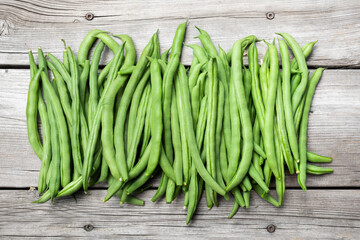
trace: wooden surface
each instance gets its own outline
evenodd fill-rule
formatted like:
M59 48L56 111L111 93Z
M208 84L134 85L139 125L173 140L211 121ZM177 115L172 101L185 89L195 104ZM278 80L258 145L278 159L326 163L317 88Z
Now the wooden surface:
M150 5L145 5L147 1L54 1L23 0L19 1L1 0L0 5L0 238L22 238L27 237L40 238L79 237L147 239L191 238L310 239L357 239L360 233L360 147L360 44L360 3L355 0L343 2L339 1L245 1L171 1L152 1ZM29 186L36 186L40 163L27 141L25 109L29 76L27 51L41 46L45 52L52 52L59 56L62 51L61 37L65 39L70 46L77 49L82 39L89 30L96 28L107 30L113 33L126 33L133 37L139 55L152 33L158 29L162 51L170 46L177 24L189 20L186 40L188 44L197 43L195 25L207 30L215 43L228 50L236 39L252 33L271 42L275 32L289 32L302 44L319 39L308 62L311 68L322 66L327 68L317 88L311 109L309 124L309 149L315 152L334 157L333 163L325 165L333 168L335 173L324 176L308 176L309 191L303 192L298 186L295 177L286 177L287 188L283 207L275 208L252 193L250 210L240 210L233 220L226 219L232 207L232 202L220 201L220 206L208 211L203 198L190 226L185 225L185 212L182 206L182 197L169 206L163 200L154 204L150 200L154 192L153 188L139 196L147 202L143 208L126 205L119 206L119 200L115 198L104 204L101 199L106 195L103 184L91 191L91 195L77 194L77 203L71 198L58 200L53 204L31 204L37 197L36 191L29 191ZM191 61L191 50L184 48L182 62L188 65ZM91 12L96 16L91 22L83 18L87 12ZM274 233L270 233L265 229L271 223L277 227ZM263 56L265 48L264 43L259 43L259 56ZM272 21L266 18L266 12L275 12L275 17ZM84 226L90 224L95 228L91 231L85 231ZM154 179L154 186L158 185L158 179Z

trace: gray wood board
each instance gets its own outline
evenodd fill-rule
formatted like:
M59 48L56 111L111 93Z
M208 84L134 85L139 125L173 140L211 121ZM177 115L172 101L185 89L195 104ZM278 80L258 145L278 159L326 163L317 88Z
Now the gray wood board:
M309 139L308 146L310 150L320 154L333 157L333 163L322 165L334 168L334 173L322 176L309 176L307 182L308 187L360 187L359 165L357 160L360 153L359 145L360 141L360 83L358 79L360 70L326 70L317 88L313 102L309 122ZM0 160L0 187L22 187L37 186L37 182L40 162L28 143L25 112L26 106L27 91L29 80L29 70L15 69L0 69ZM286 186L298 186L296 176L286 178Z
M138 195L146 201L145 206L119 205L119 199L115 197L105 204L101 200L106 194L105 190L92 190L90 195L76 194L77 202L71 198L55 200L53 206L49 203L41 204L30 203L36 199L36 192L20 190L1 190L0 195L0 238L17 238L31 237L38 238L42 237L47 238L88 237L106 239L110 238L141 239L219 239L238 238L263 239L357 239L360 233L360 197L359 190L309 190L305 192L298 190L286 190L284 206L276 208L269 204L252 192L250 209L240 209L233 219L228 219L227 217L232 208L233 200L227 201L220 200L219 206L208 211L204 195L201 200L193 219L189 226L185 225L186 212L183 208L183 194L171 204L166 204L163 198L155 204L149 200L156 191L150 190ZM276 227L275 233L267 232L267 226L272 224ZM92 231L84 231L84 225L90 225L94 227Z
M88 31L97 28L105 30L115 34L129 34L134 40L138 55L154 33L159 28L159 35L162 51L170 47L177 25L189 19L185 43L190 44L198 44L199 40L193 38L199 34L194 26L198 26L208 31L215 45L219 44L228 51L236 40L254 33L258 38L270 41L276 36L274 32L287 32L293 35L301 45L311 41L319 40L309 60L309 65L316 66L358 67L360 63L360 49L357 43L360 35L360 2L356 0L347 1L345 5L340 1L320 1L306 0L293 2L273 1L268 0L261 3L249 0L239 2L235 0L227 1L210 0L205 3L201 1L154 1L150 4L145 6L143 1L98 1L94 0L80 1L23 1L3 0L0 4L0 65L28 65L27 49L36 49L40 46L47 52L54 53L57 57L62 55L63 44L59 39L65 39L69 46L77 50L82 40ZM190 64L192 57L191 49L184 47L182 60L184 64ZM266 50L266 45L262 42L258 44L261 58ZM95 17L92 21L85 20L85 14L89 12L93 13ZM273 12L276 17L270 21L266 18L266 12ZM107 58L112 54L106 54Z

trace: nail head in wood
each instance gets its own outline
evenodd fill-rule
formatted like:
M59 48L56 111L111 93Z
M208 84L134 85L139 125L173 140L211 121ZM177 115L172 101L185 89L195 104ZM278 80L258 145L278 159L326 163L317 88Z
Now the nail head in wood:
M87 14L86 12L85 19L89 21L90 21L94 18L94 14L90 12L88 12Z
M276 228L276 226L272 224L271 224L267 226L267 230L270 234L271 233L275 232Z
M266 14L266 18L269 20L271 20L275 18L275 13L273 12L267 12Z
M94 226L90 224L88 224L84 226L84 230L90 232L88 231L92 231L94 228Z

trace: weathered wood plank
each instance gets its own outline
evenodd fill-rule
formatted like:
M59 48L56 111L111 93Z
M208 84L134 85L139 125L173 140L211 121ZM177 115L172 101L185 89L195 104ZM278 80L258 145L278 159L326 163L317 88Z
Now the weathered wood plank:
M334 157L334 163L323 165L334 168L334 173L329 175L308 177L307 185L311 187L360 187L360 177L358 163L360 136L360 83L358 79L360 70L326 70L317 88L311 111L309 125L309 149L317 153ZM40 166L40 161L33 152L28 142L27 135L25 114L27 91L29 79L29 70L11 69L1 69L0 74L0 147L0 187L22 187L37 186L38 173ZM298 186L295 176L286 179L287 186Z
M226 219L232 207L232 199L228 202L221 200L219 206L208 211L204 197L203 197L192 221L189 226L185 226L186 212L183 208L183 196L171 204L166 204L163 199L156 203L149 201L155 190L149 190L139 196L147 201L144 206L119 205L119 200L115 198L104 204L101 200L105 195L105 190L93 190L90 195L77 194L77 203L71 197L55 201L53 205L49 203L42 204L34 204L30 202L36 199L36 192L21 190L9 191L2 190L0 194L0 238L10 237L15 238L33 237L38 238L42 237L51 238L59 237L66 238L88 237L105 239L109 238L144 239L220 239L238 238L263 239L357 239L360 233L360 190L310 190L305 193L300 190L287 190L283 207L275 208L252 192L251 205L249 209L240 209L233 219ZM266 229L269 224L276 225L275 233L269 233ZM92 231L85 231L84 226L89 224L94 227Z
M319 1L305 0L287 3L281 0L256 2L252 1L222 1L210 0L205 3L201 1L152 1L151 6L140 0L132 1L98 1L94 0L70 1L27 1L2 0L0 4L0 65L28 65L27 50L42 46L45 51L60 56L62 52L62 44L60 39L65 39L69 45L75 49L79 47L81 41L88 31L98 28L112 32L129 34L134 40L139 54L153 33L159 28L161 49L164 50L170 47L175 30L178 24L188 19L189 25L187 32L186 43L190 44L200 42L193 38L198 34L193 25L201 27L209 32L216 46L220 44L226 50L230 49L235 40L253 33L263 40L271 41L277 32L289 32L302 44L315 40L319 40L309 61L311 66L360 66L360 49L356 43L360 36L359 18L360 4L357 0L346 1L346 5L339 1ZM191 63L191 50L185 48L182 60L186 64ZM86 21L85 16L86 12L92 12L96 17L91 21ZM275 12L275 17L272 21L266 18L266 12ZM261 56L265 48L264 43L259 43Z

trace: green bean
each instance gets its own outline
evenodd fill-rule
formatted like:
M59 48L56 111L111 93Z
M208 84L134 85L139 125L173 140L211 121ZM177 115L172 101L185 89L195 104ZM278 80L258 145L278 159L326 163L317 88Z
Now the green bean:
M151 106L152 100L151 95L150 93L148 105L146 111L144 126L142 144L140 154L141 155L144 153L146 148L147 148L149 141L151 133L150 125L151 115Z
M141 100L145 87L150 84L148 84L150 75L150 69L147 69L141 78L136 89L132 98L131 105L130 105L128 126L127 139L130 144L127 145L127 151L128 155L130 155L130 149L134 134L137 116L138 112L139 104ZM133 151L135 150L134 148ZM129 161L129 156L128 158Z
M119 51L115 55L112 68L109 74L109 84L106 86L100 99L98 105L92 124L88 142L85 154L83 168L83 183L85 192L87 191L87 187L88 179L92 167L93 157L93 153L94 153L101 121L102 123L101 139L103 147L103 153L104 157L108 164L111 173L116 179L120 180L120 174L117 168L116 163L114 159L115 153L110 146L113 146L113 120L112 116L114 99L116 95L117 91L116 91L115 96L112 91L119 90L120 86L115 90L115 87L111 88L111 84L116 81L117 85L121 85L127 80L120 77L116 77L118 69L122 65L124 43Z
M194 70L194 68L198 63L199 65L199 61L195 55L193 55L193 57L189 71L188 75L190 76Z
M264 179L267 186L271 185L270 184L271 179L272 175L272 172L268 161L265 161L265 162L263 170Z
M47 64L54 76L54 79L56 79L56 84L59 92L59 96L61 104L63 108L64 113L67 121L70 126L72 125L72 121L71 104L71 100L66 86L62 76L61 75L57 70L53 63L49 61L47 61Z
M264 106L267 101L268 87L269 64L269 48L268 48L265 54L263 61L259 70L259 74L261 90L262 97L264 104ZM265 115L265 110L264 111L264 117ZM265 109L265 107L263 108Z
M70 69L72 80L71 79L72 85L72 106L71 104L72 125L70 129L71 142L73 162L76 169L80 174L81 171L81 159L82 161L80 150L80 141L79 137L80 129L80 123L79 114L81 106L79 94L79 72L76 60L74 56L70 47L67 47L68 56L70 65ZM70 163L68 163L66 168L70 168ZM85 66L84 69L85 71Z
M165 193L168 181L168 178L164 172L163 172L161 176L161 178L159 186L156 193L155 194L151 200L153 202L157 201L161 196Z
M122 75L131 75L133 71L135 68L135 66L131 66L131 67L124 69L120 69L118 73Z
M199 116L199 120L197 124L196 133L196 140L198 148L201 149L203 144L207 119L208 109L208 97L206 96L202 99L201 104ZM206 150L205 152L205 157L206 155Z
M317 163L328 163L332 162L332 158L330 157L323 156L313 153L309 151L307 151L306 156L307 156L307 160L310 162Z
M297 134L299 131L299 129L302 117L303 111L304 106L306 97L304 95L300 103L298 108L295 113L294 118L295 127Z
M63 57L63 63L65 67L65 68L69 73L70 71L70 65L66 49L66 44L64 40L64 44Z
M279 70L278 54L276 48L273 44L268 44L269 55L270 69L268 92L265 106L264 127L264 134L263 134L265 150L267 156L267 160L272 171L276 179L280 178L277 161L276 160L274 141L274 131L273 133L274 125L274 111L278 78Z
M41 74L42 82L44 89L45 98L48 103L51 107L50 107L54 113L57 126L57 130L59 135L60 155L61 163L61 182L62 186L66 186L70 181L71 177L70 176L70 163L71 159L70 156L69 139L67 126L66 122L59 99L56 93L49 80L47 72L45 74L44 70ZM39 61L39 68L44 67L46 70L46 60L41 49L39 47L38 51Z
M245 89L243 83L242 68L242 60L243 56L242 45L244 43L240 40L235 43L233 47L232 64L232 78L234 89L234 91L239 111L242 125L243 132L242 135L244 140L243 151L240 163L235 174L230 182L226 188L226 190L231 190L242 181L246 174L250 166L253 152L253 139L252 126L248 108L246 99L245 94ZM233 176L229 176L230 178Z
M192 89L191 94L191 100L192 114L194 122L194 127L196 127L198 120L199 116L200 102L200 84L196 84L196 86Z
M243 194L244 199L245 203L245 207L248 208L249 208L250 204L250 191L244 191Z
M251 84L252 78L250 70L244 66L244 74L243 79L244 77L243 83L244 81L245 98L246 98L249 109L250 109L250 98L251 88Z
M244 185L247 191L250 191L252 189L252 185L248 176L245 176L242 182L240 183Z
M299 45L296 41L290 34L286 33L276 33L279 35L284 38L287 44L292 50L295 57L297 61L297 63L301 72L301 81L295 91L292 97L292 108L293 112L295 112L300 103L302 97L306 89L307 84L308 80L308 74L309 74L306 62L305 57L302 50Z
M228 152L229 158L228 173L227 173L229 181L228 182L233 178L237 171L237 168L239 164L240 158L240 147L239 149L241 139L240 128L240 115L236 100L235 90L233 78L231 76L229 90L230 91L229 96L230 113L231 121L231 127L232 131L231 136L231 146L229 154Z
M128 195L135 191L136 190L140 187L151 178L155 175L147 175L146 172L145 170L140 176L135 179L134 180L134 181L130 183L130 182L128 183L129 185L127 189L125 190L124 188L124 192ZM153 172L156 173L156 171Z
M312 42L310 42L301 47L301 49L303 53L305 58L307 58L310 54L314 45L318 42L316 41ZM291 72L294 73L299 68L296 58L294 58L291 62Z
M180 56L179 57L181 56L181 52L185 35L187 21L179 25L176 31L172 45L170 55L170 59L174 57L176 54Z
M252 84L251 89L251 93L253 101L256 111L257 120L262 133L264 133L264 121L265 109L263 100L262 95L260 89L259 77L258 76L259 72L258 55L256 45L255 43L252 43L249 48L248 52L249 60L249 68L251 72L252 81L251 82ZM267 90L261 89L263 90L263 92Z
M40 194L45 191L46 187L46 174L48 171L51 159L51 141L50 124L49 122L47 110L44 101L40 95L39 97L38 106L43 132L43 154L41 160L41 166L39 176L38 186L38 190L39 194Z
M217 115L218 105L217 107L218 101L218 91L219 91L217 75L217 66L213 59L210 59L208 66L209 77L208 100L207 122L206 139L207 145L206 150L207 170L211 173L212 178L216 179L216 125Z
M265 193L258 185L254 185L253 187L256 193L265 200L272 204L276 207L279 207L279 203L268 193Z
M282 73L282 78L283 98L285 114L285 123L290 145L295 161L299 161L298 140L297 142L295 127L291 102L290 81L290 66L289 53L288 48L285 42L281 40L279 40L280 51L282 60L282 64L283 68ZM290 167L288 163L287 161L288 167Z
M99 64L102 52L103 52L105 44L103 42L99 42L99 43L96 47L93 54L91 64L89 76L89 87L90 91L89 100L89 117L88 122L89 120L89 126L92 126L93 121L97 106L99 98L98 87L98 72Z
M120 102L120 106L119 107L115 122L115 126L113 131L117 133L114 137L114 143L116 151L116 161L121 174L122 180L127 181L128 177L128 171L126 162L124 136L124 128L125 120L130 102L132 96L143 72L144 72L146 66L148 62L147 58L153 51L153 37L143 51L139 60L136 65L136 67L127 84ZM154 101L151 102L154 103Z
M52 163L53 163L49 169L50 178L49 179L49 183L48 185L50 193L51 199L52 199L56 196L60 186L60 179L61 175L60 170L60 156L59 139L59 135L58 131L57 131L59 127L55 119L54 113L53 112L51 108L50 108L48 112L49 112L49 117L51 136L51 143L52 159ZM70 172L70 169L66 169L66 171Z
M189 87L190 91L192 91L196 84L197 84L201 69L203 66L203 65L199 63L200 64L196 64L193 68L193 70L191 74L189 74Z
M179 65L180 59L180 55L178 54L171 54L170 56L170 60L165 72L163 79L164 83L163 96L163 107L162 112L163 122L164 130L163 128L164 140L164 144L166 155L167 155L169 159L173 159L173 153L171 137L171 124L170 120L171 114L171 98L173 87L174 76L175 76ZM162 86L161 84L160 87Z
M38 100L41 96L39 94L39 82L42 71L43 73L44 67L43 67L36 71L36 73L31 79L29 86L27 102L26 111L27 128L28 132L28 137L30 144L37 156L41 159L42 159L43 155L43 146L40 139L39 133L37 127L37 120Z
M191 220L196 209L196 208L198 201L198 193L199 189L197 175L196 169L193 161L191 169L191 177L189 189L188 194L189 203L188 208L186 222L186 224L189 224L190 220Z
M144 124L147 105L150 94L151 93L150 88L150 84L148 84L145 89L139 105L138 114L136 120L134 119L135 124L133 127L134 129L132 138L128 140L130 147L129 147L127 163L128 168L130 169L134 166L136 155L136 153L141 136L141 133L143 129ZM130 128L128 131L129 132Z
M100 33L105 33L105 31L94 29L87 34L81 43L79 48L77 56L78 60L78 64L84 64L85 60L86 60L90 49L96 39L96 35L97 35Z
M236 214L240 206L239 205L235 200L233 206L233 207L228 217L230 219Z
M208 59L207 53L206 53L205 49L198 45L193 44L195 45L184 45L193 49L193 53L199 61L200 64L204 64L207 63Z
M172 98L171 105L171 124L172 136L172 140L174 151L174 164L173 164L176 183L177 186L182 186L183 184L183 177L182 170L183 172L182 154L181 149L182 151L181 138L179 120L178 112L177 107L176 97L175 93L175 89L173 88Z
M170 47L169 49L168 49L161 54L160 59L164 61L166 64L168 61L168 59L169 53L171 49Z
M43 132L43 149L41 158L41 166L39 175L38 186L38 190L39 194L43 193L46 189L46 175L48 171L51 159L51 144L50 125L47 111L45 103L41 95L40 89L38 89L37 98L38 96L37 106L39 113L41 121ZM38 72L33 55L31 51L29 51L30 73L31 79L36 79L38 73L40 77L42 69L40 72ZM28 98L30 97L28 94ZM30 86L29 89L30 92Z
M249 170L249 174L252 179L266 192L270 191L269 190L268 186L263 180L263 175L261 170L261 172L257 170L253 164L251 164Z
M98 80L97 85L98 83L98 88L100 88L103 84L106 79L107 76L109 72L112 65L112 61L114 60L112 60L108 62L106 66L102 69L98 76Z
M258 118L256 117L253 128L254 144L253 163L253 165L255 169L258 173L261 179L264 179L263 173L260 160L260 156L263 157L257 153L256 152L255 150L257 145L260 144L260 128L258 120ZM266 152L264 157L266 158Z
M119 51L120 47L121 48L119 44L110 36L105 32L101 32L96 35L96 37L102 41L106 46L110 48L110 49L114 54ZM115 35L116 38L119 35Z
M246 47L252 43L256 41L260 41L255 37L257 36L251 35L248 36L240 40L243 44L242 45L242 52L244 52ZM227 54L227 58L229 64L232 60L233 47L232 47Z
M125 202L132 205L143 206L145 205L145 202L142 200L130 195L129 194L126 198Z
M245 202L239 188L237 187L235 187L235 188L231 190L231 191L234 196L235 200L240 206L241 207L245 207Z
M307 138L308 118L310 110L312 100L315 90L316 86L321 78L322 74L325 69L323 68L318 68L313 74L310 80L308 88L306 92L306 98L303 111L299 135L299 144L300 162L299 164L300 172L298 176L298 181L300 185L305 192L306 188L305 183L306 181L306 171L307 159L306 155L307 151L306 150Z
M199 38L199 39L204 47L209 56L213 58L217 56L218 55L217 51L208 34L203 30L197 27L200 33L200 35L195 38Z
M101 166L100 175L98 181L97 179L97 183L99 183L107 179L108 174L109 170L107 163L107 162L104 158L101 163L102 163Z
M282 79L280 75L279 74L278 82L278 86L277 90L275 107L276 109L276 117L279 133L279 141L281 146L281 150L283 154L286 163L289 170L290 174L294 174L294 160L291 154L291 152L288 135L286 130L286 122L285 109L283 99L282 83ZM295 135L293 136L292 136L297 143L296 135ZM292 111L289 117L293 120L292 115ZM287 106L290 107L290 104ZM294 130L295 132L295 127Z
M90 62L89 60L85 60L84 66L82 70L81 74L79 78L79 90L80 103L83 108L84 108L85 104L85 97L87 90L87 82L89 77L90 67ZM70 69L71 71L71 68Z
M167 157L163 148L161 148L161 150L159 158L159 164L162 170L167 176L167 177L173 181L175 181L175 174L173 169L171 165L172 163L172 161L169 161ZM148 164L149 166L150 159L149 157L149 161ZM150 156L151 158L151 153ZM152 150L153 152L153 149Z
M320 175L329 173L333 173L333 169L329 168L321 167L309 164L307 164L306 167L306 172L310 174Z
M180 64L178 72L179 76L177 80L180 81L180 86L181 93L180 97L183 101L183 108L181 111L184 117L185 121L185 127L186 137L191 155L192 159L199 174L210 187L215 191L221 195L225 195L224 189L220 187L207 171L202 162L200 157L200 153L196 143L195 133L193 128L193 124L191 114L191 108L188 85L187 81L186 70L184 66Z
M189 151L190 151L187 138L185 133L186 129L185 121L185 117L183 113L183 100L181 97L181 91L180 87L181 87L179 79L179 72L178 74L175 78L175 88L176 92L177 108L179 119L180 131L180 135L182 150L182 154L183 174L183 178L184 182L183 185L187 187L190 182L191 175L190 170L191 166L190 165L190 156Z
M82 184L82 178L81 176L74 180L67 185L60 191L57 193L56 198L72 195L73 194L81 188Z
M150 127L152 138L152 149L146 171L146 175L148 176L152 174L157 166L159 162L161 151L161 145L163 128L162 124L158 123L162 121L163 112L162 114L162 92L161 90L162 82L159 63L157 59L151 59L151 83L152 89L151 93L152 97L151 123Z
M50 191L51 190L47 190L47 191L43 193L41 197L36 201L31 202L33 203L42 203L46 202L51 198Z
M169 178L166 189L166 195L165 193L166 199L166 203L168 203L168 204L172 202L173 200L173 199L175 192L175 186L176 186L175 182L170 179Z
M276 190L278 197L278 202L280 206L282 205L285 191L285 183L284 160L284 156L282 153L281 143L280 128L278 125L277 121L275 121L274 135L275 139L275 145L276 157L278 162L280 177L280 179L276 179Z
M223 135L222 133L223 127L224 106L225 98L224 88L222 82L219 82L219 86L218 107L217 111L216 140L216 160L215 158L216 164L216 173L217 181L220 185L221 187L225 188L225 184L222 175L220 167L220 155L221 139ZM229 199L229 195L227 194L223 197L227 200Z

